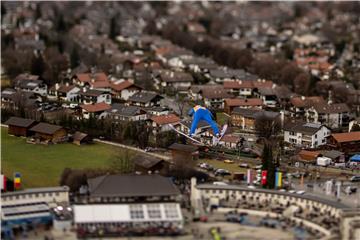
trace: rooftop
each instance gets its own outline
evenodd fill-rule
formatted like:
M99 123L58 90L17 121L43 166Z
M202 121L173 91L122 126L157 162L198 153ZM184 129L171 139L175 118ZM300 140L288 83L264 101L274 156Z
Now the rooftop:
M46 134L53 134L64 127L56 125L41 122L30 129L30 131Z
M31 119L27 119L18 117L10 117L5 123L5 124L19 127L28 127L35 123L36 121Z

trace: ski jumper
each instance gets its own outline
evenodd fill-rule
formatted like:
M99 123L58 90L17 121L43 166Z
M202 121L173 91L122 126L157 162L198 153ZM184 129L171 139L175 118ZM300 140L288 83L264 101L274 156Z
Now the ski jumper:
M197 127L199 121L202 120L207 121L205 122L209 123L213 130L215 135L217 135L219 134L219 130L216 123L213 119L212 114L209 110L204 107L198 105L191 109L190 108L189 115L192 116L193 114L193 119L190 131L190 135L193 135Z

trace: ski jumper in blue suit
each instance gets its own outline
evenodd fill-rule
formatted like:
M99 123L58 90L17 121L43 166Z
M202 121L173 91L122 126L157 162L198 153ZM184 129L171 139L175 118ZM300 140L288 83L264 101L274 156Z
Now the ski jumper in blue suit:
M212 114L209 110L204 107L197 105L189 110L188 114L191 116L193 116L193 119L190 131L190 136L194 135L195 131L200 120L203 120L210 124L213 130L215 135L218 136L219 134L219 130L216 123L213 119Z

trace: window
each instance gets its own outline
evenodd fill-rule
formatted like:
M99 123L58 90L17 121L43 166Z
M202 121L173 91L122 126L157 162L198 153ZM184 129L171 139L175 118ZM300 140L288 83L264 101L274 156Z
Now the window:
M289 134L293 136L295 135L295 132L291 131L290 132Z
M315 138L317 138L317 134L315 134Z
M150 204L152 205L147 205L147 209L148 215L150 219L154 219L161 218L161 216L160 205L156 204Z
M164 204L165 212L166 219L167 218L177 218L179 217L178 213L177 206L176 204Z
M130 218L133 219L143 219L144 217L143 209L142 205L130 205Z

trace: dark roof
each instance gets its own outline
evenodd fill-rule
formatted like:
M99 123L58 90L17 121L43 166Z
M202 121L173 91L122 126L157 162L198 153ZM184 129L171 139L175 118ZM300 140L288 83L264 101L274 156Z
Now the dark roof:
M86 96L97 97L108 92L105 91L90 89L84 89L78 93L81 95ZM85 92L83 91L85 90Z
M35 89L37 87L42 85L43 83L43 81L41 80L24 80L20 81L17 85L17 87L29 89Z
M316 133L323 125L322 125L318 123L294 123L290 122L286 124L285 123L284 130L287 131L298 132L306 134L310 134L312 135Z
M332 105L326 104L320 104L322 103L314 105L314 109L319 113L338 113L349 112L350 110L346 103L330 104Z
M261 109L253 108L243 108L237 107L233 109L232 114L240 115L248 118L255 118L255 113L260 112L258 111L262 111Z
M177 195L180 193L176 186L172 183L170 179L163 177L159 175L105 175L99 177L88 180L90 195L94 197L101 196L133 197L142 196L166 196Z
M326 151L321 151L322 155L326 157L330 157L328 158L334 159L341 156L342 155L344 155L344 153L336 150L332 150L328 151L324 150Z
M161 96L155 93L151 92L140 92L136 93L130 97L129 98L128 100L134 102L148 103L156 98L162 98Z
M73 139L77 141L81 141L82 140L88 136L88 134L77 131L76 131L73 136Z
M112 114L115 114L123 116L135 116L139 114L141 114L141 112L145 112L144 113L146 112L139 107L135 106L127 106L123 104L120 104L116 103L111 105L112 108L106 111Z
M181 72L164 71L160 73L160 75L161 79L165 82L193 82L193 77L189 73Z
M12 117L6 121L5 124L10 125L16 126L19 127L28 127L35 123L36 122L35 120L22 118L16 117Z
M199 149L195 146L187 145L183 144L175 143L170 146L169 145L169 149L174 150L182 151L191 153L196 151Z
M278 112L267 111L255 108L245 109L239 107L235 107L232 113L233 114L235 114L243 116L249 118L253 118L264 117L274 119L280 116L280 113Z
M144 168L149 169L158 164L164 161L165 160L161 159L148 155L144 155L138 154L132 159L134 163L134 164L140 166Z
M55 125L41 122L30 129L30 131L46 134L53 134L57 131L63 128L62 126Z

